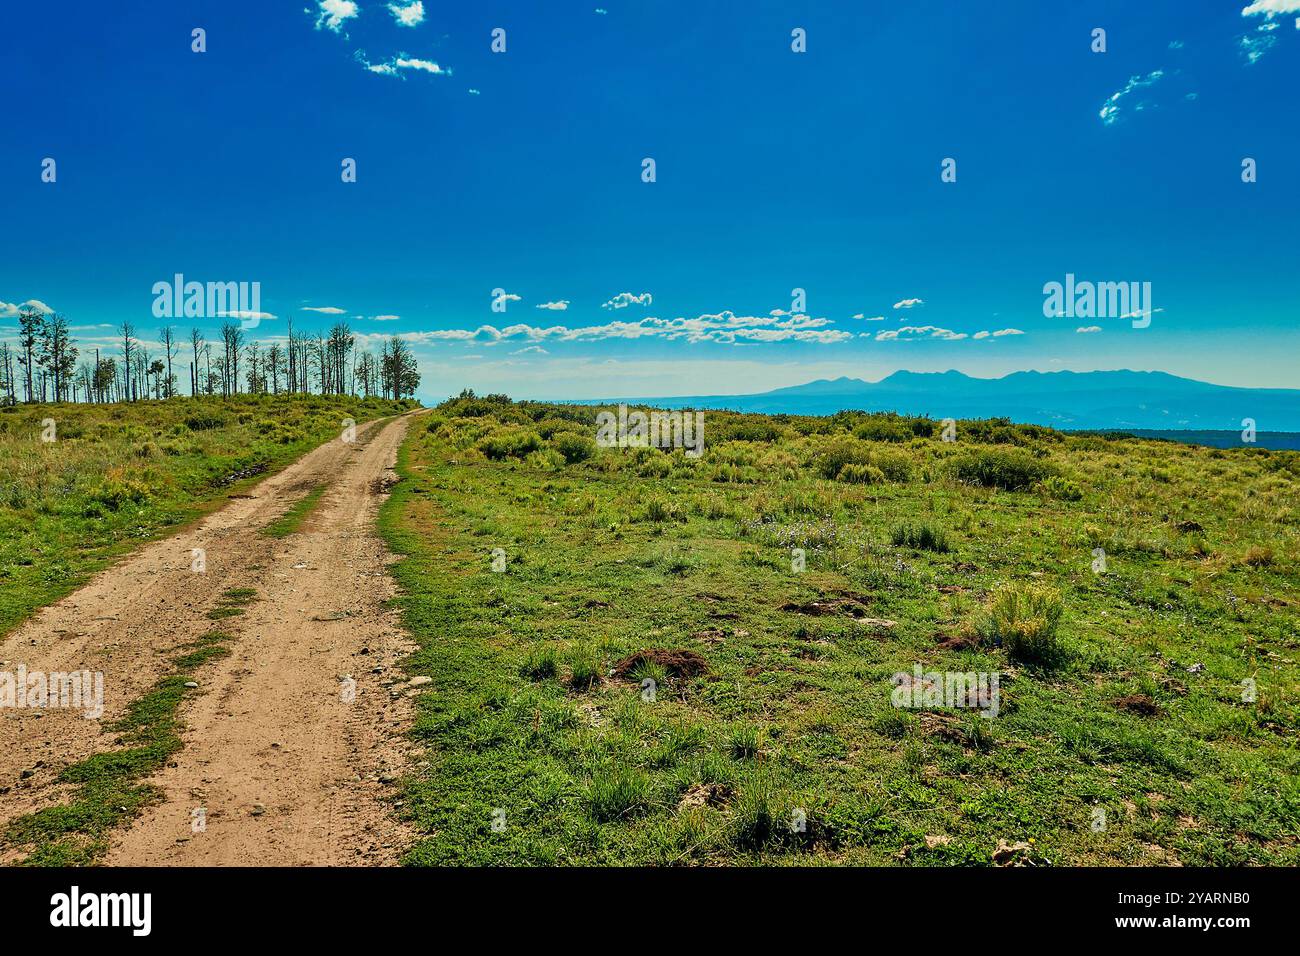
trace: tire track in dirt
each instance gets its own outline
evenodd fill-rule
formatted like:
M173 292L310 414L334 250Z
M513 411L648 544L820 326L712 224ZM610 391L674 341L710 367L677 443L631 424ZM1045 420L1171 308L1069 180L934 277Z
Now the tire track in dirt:
M387 602L395 590L385 568L390 557L373 526L410 416L361 427L356 443L332 440L184 532L146 547L23 624L0 647L0 666L37 671L103 671L105 711L97 721L70 710L5 710L0 721L0 830L17 815L62 802L70 788L55 781L62 767L112 746L112 737L99 731L171 669L170 660L181 646L216 628L233 635L229 656L205 665L197 677L202 686L182 706L184 748L150 782L164 791L165 799L111 839L109 865L297 865L395 862L406 839L382 801L388 783L404 770L407 751L403 731L410 725L410 700L386 688L394 664L413 649ZM328 489L300 531L280 540L263 536L260 531L319 483ZM258 597L241 616L213 622L205 617L226 588L256 587ZM194 548L206 551L206 573L190 570ZM355 701L345 702L340 677L355 678ZM204 807L206 829L192 833L192 811Z

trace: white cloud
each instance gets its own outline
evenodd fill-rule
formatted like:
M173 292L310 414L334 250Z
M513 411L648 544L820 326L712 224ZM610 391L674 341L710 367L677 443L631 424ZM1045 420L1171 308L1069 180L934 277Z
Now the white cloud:
M602 304L602 308L621 309L633 304L647 306L652 304L653 299L651 293L645 292L638 295L628 292L624 292L616 295L608 301Z
M234 318L242 320L267 320L277 318L274 314L264 312L243 310L238 310L234 311L222 311L215 313L216 317L223 318Z
M825 327L831 324L829 318L798 315L782 318L771 316L741 316L727 310L720 313L670 319L651 317L629 322L616 321L594 326L570 327L561 325L540 327L520 323L502 328L484 325L474 329L452 329L402 333L400 337L413 343L474 342L490 346L504 342L519 341L534 344L547 341L584 342L611 340L634 340L656 338L671 341L683 340L691 344L707 342L735 345L792 341L825 344L831 344L851 339L853 334Z
M353 56L370 72L388 76L398 76L402 70L413 70L443 76L450 76L453 71L441 67L438 63L423 59L411 57L405 53L400 53L385 62L379 63L371 63L366 57L363 51L358 50Z
M396 3L390 3L386 6L400 25L407 27L415 27L425 20L425 13L422 0L416 0L406 5Z
M910 309L924 304L923 300L919 298L907 298L893 304L893 309Z
M16 317L22 309L31 309L44 314L53 313L53 309L39 300L30 299L20 304L13 304L0 301L0 317L9 318Z
M340 314L344 314L346 310L336 307L304 307L304 311L310 311L319 313L335 315Z
M400 319L400 316L392 314L386 314L382 315L378 315L370 317L372 321L381 321L379 322L394 321Z
M1122 101L1136 90L1151 86L1160 81L1165 75L1164 70L1155 70L1145 76L1135 75L1131 77L1123 88L1110 96L1105 102L1099 112L1099 116L1104 125L1112 125L1117 121L1121 108Z
M933 326L923 326L917 327L905 326L895 330L880 331L875 337L876 341L902 341L920 339L938 339L948 341L954 341L964 339L968 337L966 333L958 333L951 330Z
M1242 16L1253 16L1262 14L1269 19L1280 14L1300 12L1300 0L1255 0L1240 11Z
M1093 325L1093 326L1080 327L1076 328L1076 333L1084 334L1099 333L1102 331L1102 327Z
M1163 307L1145 310L1136 310L1120 316L1119 320L1138 319L1148 319L1152 314L1165 312Z
M320 29L323 25L335 33L340 32L345 21L358 16L359 8L355 0L318 0L319 13L315 28Z
M410 58L402 56L395 61L395 66L400 69L413 69L427 72L435 74L442 74L448 72L444 70L435 62L417 58Z
M865 313L857 313L852 316L853 319L867 321L884 321L884 316L873 316L869 317L865 316Z
M555 311L564 311L568 309L570 300L559 300L538 304L535 308Z
M1014 328L1007 328L992 332L993 337L1002 337L1016 335L1021 335L1026 334L1022 331Z
M1271 31L1277 27L1276 23L1267 23L1258 27L1254 36L1248 34L1240 37L1238 41L1240 48L1248 63L1253 65L1267 53L1277 42L1277 37L1272 35Z
M551 354L541 346L531 345L510 353L511 355L532 354L539 354L544 355Z

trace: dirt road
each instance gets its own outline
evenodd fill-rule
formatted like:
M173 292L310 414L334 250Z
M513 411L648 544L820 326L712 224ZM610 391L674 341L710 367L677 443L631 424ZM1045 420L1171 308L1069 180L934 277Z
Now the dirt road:
M179 535L150 545L19 627L0 647L0 666L46 672L87 670L104 674L104 712L97 721L70 710L5 709L0 720L0 832L14 816L61 802L69 788L55 779L63 766L113 746L113 735L100 730L172 668L179 647L216 628L233 635L229 656L203 666L197 687L182 705L184 747L151 782L165 793L165 799L111 838L109 865L333 865L394 863L407 841L386 802L408 758L403 732L410 724L410 700L386 685L402 676L394 664L412 650L394 612L384 606L394 591L384 566L390 558L375 531L376 512L384 497L409 416L360 427L355 442L329 442ZM299 531L279 540L261 530L320 484L328 489ZM257 589L244 615L213 622L205 616L231 587ZM206 553L206 570L193 570L194 548ZM205 824L197 833L191 823L200 807Z

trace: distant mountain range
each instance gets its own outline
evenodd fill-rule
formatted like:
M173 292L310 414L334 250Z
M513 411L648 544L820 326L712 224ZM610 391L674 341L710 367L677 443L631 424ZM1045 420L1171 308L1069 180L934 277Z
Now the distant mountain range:
M898 371L875 383L847 377L818 381L757 394L625 399L621 401L667 408L695 407L775 414L827 415L843 410L888 411L944 419L1007 417L1013 421L1070 429L1148 430L1157 432L1223 430L1241 433L1243 419L1253 419L1259 432L1300 432L1300 389L1245 388L1215 385L1160 372L1114 371L1017 372L995 379L974 378L959 372L925 373Z

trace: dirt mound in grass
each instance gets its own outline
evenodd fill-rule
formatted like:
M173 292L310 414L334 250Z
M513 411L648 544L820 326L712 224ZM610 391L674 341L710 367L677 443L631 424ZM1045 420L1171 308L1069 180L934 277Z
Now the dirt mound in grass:
M866 617L871 606L866 599L852 594L827 596L803 603L792 601L782 604L778 609L784 612L789 612L812 616L849 616L857 618Z
M716 808L724 807L730 800L732 796L732 790L728 785L720 783L701 783L693 786L683 795L678 806L679 811L706 806Z
M618 662L614 669L614 677L627 678L641 664L645 662L657 664L671 675L678 678L690 678L708 672L707 661L697 652L685 649L651 649L632 654Z
M1149 696L1138 694L1119 697L1111 703L1118 709L1144 716L1158 716L1161 712L1159 705Z
M937 646L942 649L956 651L973 650L979 647L980 641L978 635L962 631L956 634L940 634Z

